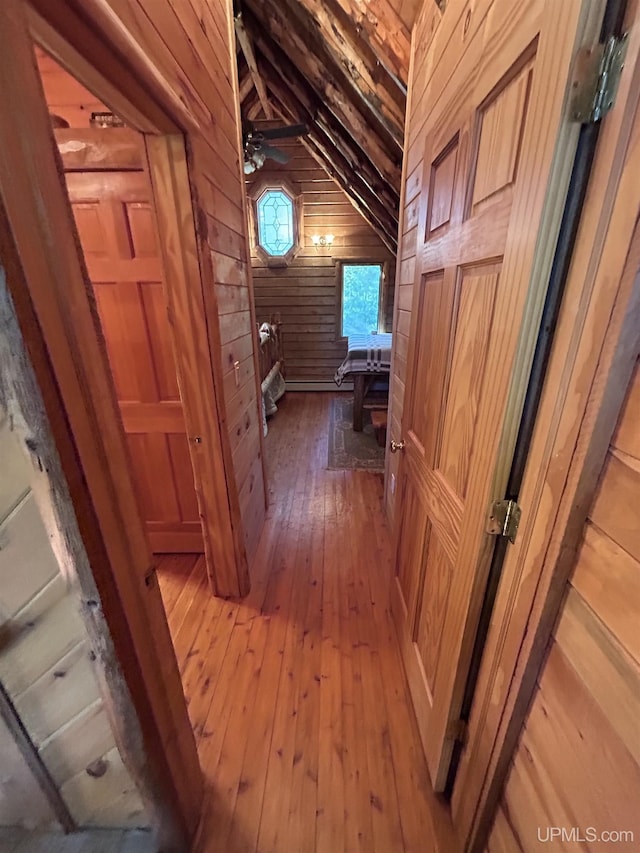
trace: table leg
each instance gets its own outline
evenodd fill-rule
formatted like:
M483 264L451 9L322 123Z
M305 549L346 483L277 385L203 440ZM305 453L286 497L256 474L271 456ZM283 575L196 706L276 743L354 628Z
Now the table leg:
M353 430L359 432L363 430L363 408L365 392L365 375L356 373L353 377L354 389L353 424Z

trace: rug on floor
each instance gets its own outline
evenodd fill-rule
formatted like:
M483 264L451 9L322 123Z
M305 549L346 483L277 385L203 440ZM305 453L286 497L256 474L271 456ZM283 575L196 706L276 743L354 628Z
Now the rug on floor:
M364 469L372 471L384 471L385 448L378 446L371 421L370 411L365 409L363 415L364 427L362 432L354 432L353 427L353 400L351 396L343 395L332 399L331 410L327 468L331 470L352 469Z

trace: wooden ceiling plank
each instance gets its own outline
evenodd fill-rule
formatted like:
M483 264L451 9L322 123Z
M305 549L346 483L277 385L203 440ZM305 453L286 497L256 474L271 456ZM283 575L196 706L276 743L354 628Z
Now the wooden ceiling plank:
M342 9L336 4L332 7L328 0L281 0L289 19L296 24L306 42L316 46L316 53L325 60L328 68L333 65L335 76L364 108L370 110L398 144L402 145L406 96L394 84L394 95L384 85L390 80L389 75L380 73L381 66L376 67L375 53L367 50L348 17L343 21Z
M260 75L257 64L252 42L245 26L241 14L235 18L235 27L236 37L244 55L249 69L250 74L257 92L265 114L268 119L273 119L273 114L264 83Z
M398 168L402 157L402 142L387 129L378 112L371 108L361 96L350 75L342 65L336 63L325 48L322 37L314 34L300 18L300 8L295 0L246 0L264 29L286 51L302 74L311 84L360 143L366 140L371 151L371 158L381 169Z
M283 34L284 28L277 12L270 5L259 3L258 17L245 15L245 23L252 36L257 50L278 70L285 66L294 70L290 78L304 79L326 111L332 113L336 120L349 135L360 150L363 157L368 160L380 177L399 195L400 179L400 156L392 157L382 145L363 116L337 86L328 79L320 63L309 55L309 50L287 40ZM286 47L286 53L278 46L284 43ZM265 18L260 18L261 11L264 6ZM252 6L256 0L249 0Z
M411 37L409 28L407 28L389 0L334 0L350 17L363 38L369 43L389 72L395 75L406 88L408 79Z

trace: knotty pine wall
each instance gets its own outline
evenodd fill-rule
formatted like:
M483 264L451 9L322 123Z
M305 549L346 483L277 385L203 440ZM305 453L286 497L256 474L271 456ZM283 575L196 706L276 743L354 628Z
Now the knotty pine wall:
M81 614L79 592L61 573L36 498L41 471L29 459L11 429L9 418L0 406L0 613L0 680L39 755L77 824L81 826L93 825L123 827L149 825L137 790L120 757L92 666L93 653ZM38 794L37 785L10 743L8 730L0 727L0 824L49 827L56 823L46 801ZM29 798L16 804L17 793Z
M268 159L264 167L247 178L247 191L249 196L266 184L277 184L283 180L302 196L303 214L303 248L287 267L269 267L256 253L252 245L252 266L257 321L262 323L275 313L281 315L287 377L287 381L332 382L336 370L346 354L346 342L338 338L338 282L336 276L336 263L340 260L390 263L387 275L385 305L386 331L390 330L393 310L395 272L393 255L351 203L341 188L311 156L299 140L279 140L274 144L289 155L290 159L286 167ZM332 249L313 246L311 237L328 233L336 236Z
M422 129L427 116L426 88L429 81L428 65L425 61L431 41L437 29L441 15L434 3L425 3L415 25L412 36L413 56L408 90L407 113L400 220L400 235L397 264L395 305L393 327L394 340L392 361L388 434L398 441L401 436L402 415L407 377L407 362L418 232L419 209L423 179L424 140ZM390 488L391 478L397 477L400 454L387 454L385 496L387 512L391 520L394 516L396 493Z
M107 4L132 41L138 45L171 87L199 127L199 131L189 130L191 190L196 210L198 234L205 251L200 269L205 283L215 291L217 305L209 304L210 322L219 325L220 349L213 356L220 359L225 409L223 414L229 440L244 536L249 558L255 553L265 514L263 470L259 436L260 420L253 357L255 334L251 317L253 298L249 269L237 120L236 115L235 46L231 44L231 3L214 0L184 0L178 4L173 0L107 0Z
M640 812L637 805L640 788L640 634L637 623L640 610L640 519L637 500L640 493L640 368L637 364L587 521L572 578L567 585L566 597L505 787L487 849L488 853L527 853L541 849L537 828L558 827L602 830L631 830L636 843L600 844L586 840L580 850L636 850L640 836ZM556 841L549 849L569 849Z

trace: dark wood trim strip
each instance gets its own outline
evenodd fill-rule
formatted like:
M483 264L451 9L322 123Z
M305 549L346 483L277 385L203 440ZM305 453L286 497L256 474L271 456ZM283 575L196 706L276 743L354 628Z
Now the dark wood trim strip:
M0 716L5 723L24 759L44 794L55 815L65 832L72 832L77 828L74 820L47 769L39 755L12 703L10 698L0 681Z

